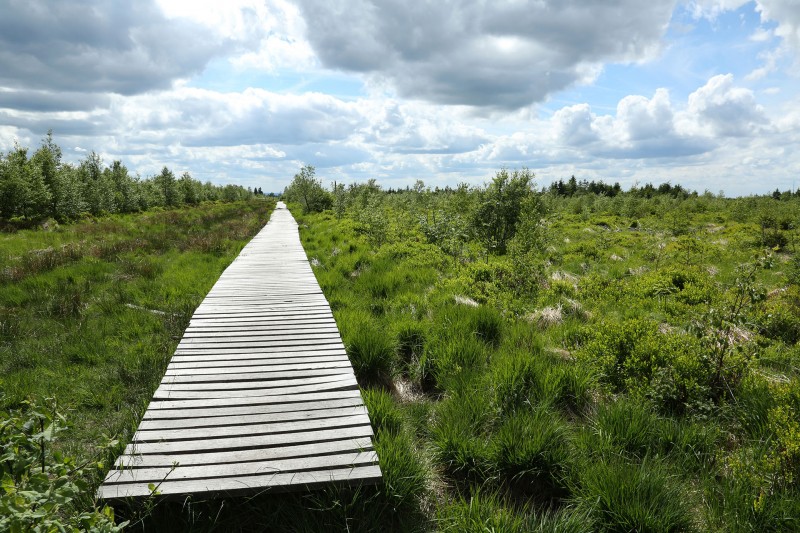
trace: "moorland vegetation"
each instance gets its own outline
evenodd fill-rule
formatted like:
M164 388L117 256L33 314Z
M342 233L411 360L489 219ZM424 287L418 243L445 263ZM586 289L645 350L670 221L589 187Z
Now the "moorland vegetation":
M119 161L105 168L94 154L77 166L60 162L59 151L49 137L31 158L19 147L0 160L0 253L0 531L116 531L112 508L97 505L93 497L99 482L132 435L193 312L223 270L269 218L274 200L255 196L243 187L203 185L187 176L175 181L167 169L159 176L145 180L131 177Z
M304 247L336 318L370 413L385 483L381 486L288 495L263 495L242 501L189 501L117 510L116 522L127 518L129 528L210 529L527 531L795 531L800 525L800 257L797 252L800 196L789 191L734 199L668 184L630 188L572 179L538 190L531 171L504 169L482 187L430 188L420 181L405 190L384 190L374 181L325 189L311 166L302 168L283 195L299 222ZM261 200L85 219L77 223L4 235L0 307L3 467L2 515L21 524L66 524L83 529L114 530L113 512L97 508L92 496L106 465L129 439L194 308L229 261L266 220L273 203Z
M286 191L300 222L303 244L332 307L369 408L381 461L396 528L485 531L790 531L800 530L800 327L800 195L791 191L739 198L689 191L677 185L639 186L623 192L619 186L569 179L537 191L532 172L501 170L487 186L432 189L420 182L405 190L382 190L375 181L325 190L307 167Z

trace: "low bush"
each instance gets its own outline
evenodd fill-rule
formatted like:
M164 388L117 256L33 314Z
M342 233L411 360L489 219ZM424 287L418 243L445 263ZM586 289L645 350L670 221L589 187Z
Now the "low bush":
M43 408L29 402L19 410L7 412L0 411L0 471L3 489L0 493L0 531L70 531L121 532L128 522L115 524L113 509L107 506L99 508L93 502L87 478L98 477L104 469L104 459L119 447L117 441L108 441L99 446L99 457L81 464L55 450L53 445L66 428L66 421L53 404Z

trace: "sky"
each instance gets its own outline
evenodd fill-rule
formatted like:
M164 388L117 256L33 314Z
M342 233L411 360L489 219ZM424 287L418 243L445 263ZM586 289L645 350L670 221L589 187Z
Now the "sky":
M409 186L419 179L429 187L486 183L500 168L530 168L540 186L571 177L630 185L669 182L702 192L735 196L800 188L800 0L225 0L0 0L0 151L6 153L17 144L35 149L50 129L67 162L77 163L93 150L108 164L120 159L131 172L147 178L165 167L216 184L234 183L280 193L304 164L313 165L323 183L375 180L386 189Z

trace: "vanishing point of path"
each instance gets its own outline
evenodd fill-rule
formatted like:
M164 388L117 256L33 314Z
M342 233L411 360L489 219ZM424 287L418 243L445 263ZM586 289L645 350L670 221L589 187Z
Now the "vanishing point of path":
M296 221L280 201L270 220L225 271L197 309L134 436L99 489L99 497L109 499L150 496L154 488L163 496L177 498L187 495L244 494L275 490L300 490L332 484L368 484L381 482L381 473L372 443L370 422L331 310L316 280L300 242Z

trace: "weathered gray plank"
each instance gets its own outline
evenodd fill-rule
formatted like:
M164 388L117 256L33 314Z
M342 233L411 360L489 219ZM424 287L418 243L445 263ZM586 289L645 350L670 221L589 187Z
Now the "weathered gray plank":
M242 450L227 450L215 452L188 453L184 454L152 454L120 455L115 464L119 467L125 469L136 468L171 467L177 462L182 466L203 465L211 465L257 461L265 461L283 458L302 457L314 455L322 455L352 451L368 451L372 449L372 442L370 436L359 437L306 444L300 444L277 447L248 449Z
M180 454L192 452L204 452L254 448L282 446L331 440L346 438L372 436L371 425L365 425L299 432L212 439L166 442L131 443L126 448L125 453L129 455L142 454L176 454L176 459L180 460Z
M369 419L365 412L360 414L316 419L294 420L286 422L276 422L253 424L244 424L232 426L210 426L198 428L162 429L147 430L139 428L132 438L132 442L137 444L155 442L180 441L207 439L213 439L225 437L241 437L295 432L334 428L339 428L370 424Z
M271 423L341 417L367 414L366 407L362 405L354 405L353 406L325 409L312 409L300 411L291 411L263 414L249 414L230 416L215 416L160 420L154 419L142 420L137 431L160 430L175 430L181 428L192 428L222 426L238 426L250 424L267 424Z
M341 484L350 485L354 483L377 483L381 481L381 472L379 466L368 466L318 471L261 475L236 478L217 478L208 480L166 481L159 484L156 489L161 496L179 496L191 493L216 494L221 493L231 496L251 493L255 490L278 492L283 490L312 489L324 486L335 486ZM98 496L104 499L121 499L133 497L147 497L152 493L146 484L103 484L100 489Z
M310 402L263 404L250 404L234 406L200 407L189 409L163 409L153 408L146 411L142 421L153 420L168 420L172 422L183 420L202 420L208 417L215 417L226 418L239 415L252 415L297 412L319 409L326 409L356 406L362 406L363 403L360 396L355 397Z

